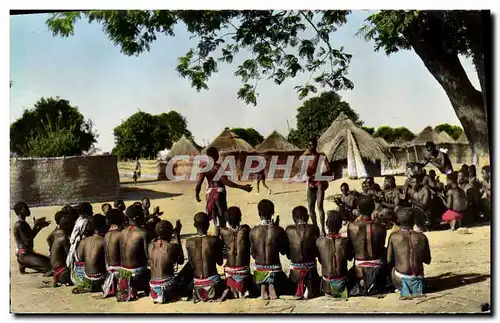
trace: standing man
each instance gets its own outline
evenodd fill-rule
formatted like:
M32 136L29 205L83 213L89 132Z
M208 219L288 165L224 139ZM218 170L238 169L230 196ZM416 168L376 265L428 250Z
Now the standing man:
M426 149L427 153L423 162L423 167L430 163L440 170L444 174L448 175L452 173L453 169L451 161L447 153L444 152L437 149L435 143L431 141L426 143Z
M212 158L214 165L210 171L199 174L195 192L197 202L201 202L200 196L201 186L205 177L208 185L206 196L206 212L211 220L213 220L215 228L215 235L219 236L220 227L226 227L225 211L227 210L227 198L225 186L240 189L248 192L252 192L252 187L250 184L240 185L233 182L224 175L219 178L215 178L221 166L218 162L220 152L214 147L209 147L206 153L208 157Z
M320 180L315 177L318 171L318 167L321 167L321 175L329 175L331 172L327 158L324 154L317 151L317 139L312 139L309 144L310 146L307 155L315 157L309 163L307 169L307 175L308 179L307 186L307 196L309 212L312 222L314 225L318 226L315 207L317 205L320 221L320 234L325 235L325 213L323 208L325 192L328 187L328 181Z

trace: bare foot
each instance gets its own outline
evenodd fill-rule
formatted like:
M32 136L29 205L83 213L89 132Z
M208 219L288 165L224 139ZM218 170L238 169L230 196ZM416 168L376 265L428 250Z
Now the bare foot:
M269 300L269 295L268 290L266 285L261 285L261 299L264 300Z
M275 300L279 298L276 292L275 288L273 284L270 284L269 286L269 290L270 298L271 300Z

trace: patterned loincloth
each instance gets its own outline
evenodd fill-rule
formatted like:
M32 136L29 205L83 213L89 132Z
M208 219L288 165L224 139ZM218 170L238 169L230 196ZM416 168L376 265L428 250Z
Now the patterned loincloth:
M85 271L84 267L85 263L80 261L74 261L73 264L71 272L71 280L75 286L80 286L84 284L85 276Z
M167 298L167 293L171 288L175 286L176 280L176 276L173 276L158 280L149 280L150 291L150 295L154 303L158 303L162 304L166 302Z
M203 279L194 278L194 283L193 294L194 298L205 302L211 300L213 300L216 296L216 287L221 279L218 273L214 275Z
M299 276L297 283L297 285L295 295L297 297L304 297L305 291L306 293L305 280L307 274L315 270L316 270L316 263L314 262L311 262L307 263L291 263L290 268L290 270L293 270L298 272Z
M394 274L402 280L400 295L402 297L408 298L419 297L423 295L423 282L424 276L408 275L400 273L394 269Z
M119 278L120 268L120 266L106 266L107 271L107 275L102 287L103 293L104 293L104 297L112 296L116 296L116 291Z
M354 260L355 267L361 268L363 272L364 284L363 289L360 285L358 280L354 286L355 290L351 291L351 295L359 295L357 294L366 295L371 295L380 294L382 290L379 290L385 286L378 286L380 285L379 281L381 281L382 269L383 263L381 259L377 259L373 260Z
M213 211L216 207L216 202L219 197L220 193L224 193L226 188L222 187L209 187L206 192L206 211L211 221L213 218ZM219 214L218 216L224 216L220 214Z
M250 270L249 266L232 267L226 266L224 268L226 285L230 288L237 291L241 293L245 293L246 289L245 288L245 280L250 274Z
M282 273L282 268L280 264L276 265L263 265L255 264L255 269L254 276L255 282L257 285L266 284L274 284L278 274Z
M442 216L442 221L449 222L454 220L458 220L463 218L463 214L460 212L459 212L452 210L447 210Z
M137 298L138 287L142 287L145 281L149 281L147 274L147 266L136 268L128 268L121 265L119 273L118 288L116 295L118 301L129 301Z
M330 292L329 290L328 294L335 298L348 299L347 281L347 277L334 277L322 276L323 280L329 284ZM323 292L327 293L327 291L323 290Z
M100 291L102 290L102 286L105 279L105 273L98 273L94 274L86 273L84 275L84 281L82 285L79 286L83 288L83 289L89 292L95 292Z

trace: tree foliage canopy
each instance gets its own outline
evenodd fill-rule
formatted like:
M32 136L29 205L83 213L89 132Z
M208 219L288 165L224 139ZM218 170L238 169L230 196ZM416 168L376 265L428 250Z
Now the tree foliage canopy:
M251 146L255 147L261 143L263 142L264 138L258 131L253 128L233 128L229 130L234 133L239 137L249 143Z
M185 118L177 112L173 111L157 115L153 115L140 111L131 116L114 129L115 147L112 153L122 158L149 157L155 157L158 152L166 148L170 149L173 143L178 140L184 135L188 138L192 140L192 134L187 128L187 124Z
M343 51L343 47L335 48L330 40L330 34L345 22L349 11L288 11L284 10L208 11L168 11L156 10L152 11L126 10L110 11L96 10L82 12L57 13L47 20L47 25L54 35L67 36L74 34L74 24L78 19L87 18L89 22L97 22L103 25L103 29L109 39L127 55L138 55L149 50L152 43L161 35L174 36L174 26L179 23L186 25L188 31L198 42L197 46L188 50L186 54L179 58L176 70L181 76L190 80L192 87L199 91L208 89L207 83L212 74L216 73L220 64L232 64L240 51L246 50L252 53L253 57L245 60L237 67L235 73L244 83L236 95L248 104L257 104L257 89L259 81L264 78L279 84L302 73L307 73L310 77L308 83L295 86L300 99L317 92L318 86L335 90L352 89L354 84L346 77L351 56ZM304 32L308 29L314 30L313 37L306 37Z
M446 123L442 124L441 124L435 127L435 130L438 132L442 132L442 131L446 132L449 136L455 140L456 140L462 135L463 131L464 130L460 127L456 125L453 125Z
M405 127L401 127L393 128L389 126L380 126L373 135L375 137L381 137L386 141L389 143L392 143L401 138L402 139L406 141L411 141L417 136L410 131L410 130Z
M287 140L300 147L305 148L307 144L311 139L318 138L332 123L339 115L342 112L356 124L360 126L364 123L359 120L359 115L351 108L349 104L341 99L340 95L332 91L328 91L304 101L303 105L298 108L298 112L296 117L297 121L297 127L296 131L291 131Z
M42 98L36 103L32 109L25 110L22 116L10 125L10 151L19 156L30 156L47 157L70 156L80 155L90 150L96 141L97 136L93 130L91 120L85 120L83 115L79 112L77 107L71 106L69 101L57 97L55 98Z

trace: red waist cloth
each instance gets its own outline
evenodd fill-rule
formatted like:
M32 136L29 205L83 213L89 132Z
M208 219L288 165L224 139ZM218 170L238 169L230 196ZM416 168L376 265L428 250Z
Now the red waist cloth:
M58 282L59 278L64 271L65 271L67 267L65 266L61 266L63 267L59 267L54 270L53 278L53 282L54 286Z
M459 212L452 210L447 210L442 216L442 221L448 222L451 221L461 219L463 218L463 214Z

